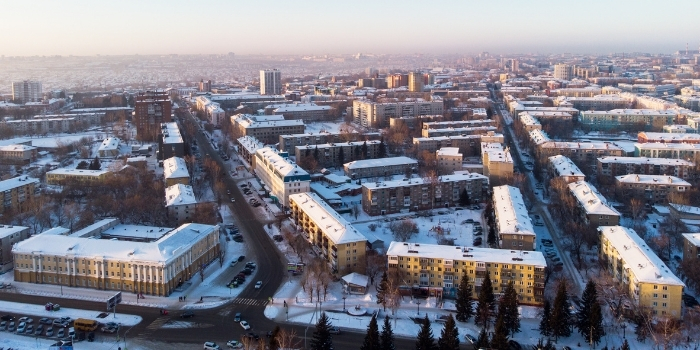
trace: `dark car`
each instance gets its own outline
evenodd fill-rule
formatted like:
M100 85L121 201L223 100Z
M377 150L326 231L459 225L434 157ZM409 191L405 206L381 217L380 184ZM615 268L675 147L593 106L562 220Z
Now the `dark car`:
M238 257L238 261L241 262L244 260L245 260L245 256L242 255Z
M5 321L11 321L15 320L15 317L11 315L2 315L4 316L0 317L0 320Z
M509 340L508 343L510 349L513 350L521 350L522 348L522 347L518 342L513 340Z
M243 271L244 274L247 275L251 275L253 271L253 270L249 268L245 268Z
M186 311L179 316L182 318L190 318L195 316L194 312L190 311Z
M250 339L259 340L260 338L256 333L250 332L245 335Z

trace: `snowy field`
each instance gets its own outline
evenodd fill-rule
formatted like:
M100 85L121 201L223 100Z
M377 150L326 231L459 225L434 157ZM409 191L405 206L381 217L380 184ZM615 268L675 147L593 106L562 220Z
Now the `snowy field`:
M311 123L305 123L305 133L317 133L321 132L338 133L340 126L345 122L315 122Z

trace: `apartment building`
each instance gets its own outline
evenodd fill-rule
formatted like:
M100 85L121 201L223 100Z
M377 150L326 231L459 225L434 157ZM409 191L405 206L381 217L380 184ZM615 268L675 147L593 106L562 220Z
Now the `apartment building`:
M430 129L422 128L422 137L433 137L448 136L471 135L478 135L491 133L495 133L498 129L494 126L479 126L475 127L462 127L452 128Z
M160 133L158 136L158 153L157 158L161 160L167 159L173 157L185 157L184 148L184 141L178 126L176 122L170 122L168 123L164 123L160 125Z
M242 136L251 136L267 144L272 144L277 143L280 135L299 134L303 133L305 129L304 124L302 120L285 120L284 116L278 115L258 115L238 114L231 117L231 122L235 132Z
M505 178L512 177L514 169L513 159L509 148L504 148L501 143L496 143L482 142L481 146L483 170L483 174L491 179L496 177Z
M587 182L583 181L570 183L568 186L570 192L577 201L577 206L578 220L583 223L592 227L615 225L619 224L621 214L608 203L605 197L601 195L595 187Z
M617 109L608 111L581 111L578 120L581 125L590 130L595 131L604 131L614 129L623 129L633 127L641 127L646 131L657 130L661 130L664 125L676 124L678 117L677 111L669 110L633 109Z
M248 164L253 165L253 158L257 150L266 146L261 142L254 137L250 136L244 136L237 139L238 146L238 151L242 158L246 160Z
M538 129L534 129L529 132L529 140L532 145L537 146L553 141L551 138L549 138L548 134L542 130Z
M149 141L155 141L161 132L161 123L168 123L172 121L171 117L172 113L172 103L167 93L159 90L160 91L150 91L138 93L136 96L134 109L133 120L137 130L137 136L140 140Z
M700 134L692 133L678 133L656 132L640 132L638 134L637 141L640 143L677 143L696 144L700 144Z
M597 161L598 176L617 176L631 174L658 175L671 175L686 180L692 179L695 175L695 164L686 160L681 159L663 158L631 157L601 157Z
M284 115L285 119L296 119L306 121L304 122L327 120L331 116L332 106L320 106L313 103L284 103L282 104L273 104L265 107L265 113L269 115Z
M423 92L424 88L424 78L422 73L418 72L410 72L408 75L408 87L409 91L414 92Z
M481 202L488 194L488 178L480 174L470 173L468 174L459 174L445 175L437 177L435 183L431 183L427 180L422 178L414 178L392 181L387 181L364 183L362 189L362 208L368 215L382 215L403 212L425 210L435 208L457 206L461 195L464 190L472 202Z
M444 175L449 174L462 170L462 165L463 155L459 152L459 148L455 147L443 147L436 151L436 157L439 173Z
M363 141L322 144L295 146L295 157L297 164L307 164L312 160L316 162L318 167L339 167L348 162L363 159L372 159L377 158L381 141L373 140L375 141Z
M553 75L555 79L564 80L569 81L567 80L572 80L574 76L573 73L573 68L574 66L566 64L557 64L554 66L554 70Z
M314 251L327 260L333 270L343 275L354 272L364 274L366 269L366 262L367 238L363 235L327 204L314 193L296 193L289 196L291 218L311 244Z
M683 236L683 261L697 261L700 257L700 233L684 233Z
M638 196L644 199L648 204L668 203L668 195L675 192L686 192L691 188L691 184L684 180L674 176L660 175L629 174L615 177L615 188L618 198L629 198L634 196Z
M546 262L542 253L537 251L526 251L502 249L480 248L397 242L391 242L386 253L389 269L399 271L406 288L410 288L415 292L422 291L431 296L444 297L456 297L456 290L464 273L473 287L471 298L476 300L488 271L492 282L493 292L497 297L503 294L509 282L514 283L520 304L540 306L544 303L545 274Z
M7 225L0 224L0 273L4 273L12 269L14 266L13 262L12 247L17 243L28 238L29 238L30 227Z
M393 157L361 160L358 160L346 163L343 166L345 175L353 179L379 177L385 177L393 175L406 174L412 174L418 170L418 162L414 159L403 156Z
M562 121L572 120L573 118L572 114L568 112L556 111L537 111L530 110L522 112L513 115L521 116L523 113L529 115L534 118L538 120L564 120Z
M538 119L534 117L530 114L526 112L524 112L517 115L519 116L519 120L524 130L529 133L533 130L541 130L542 126Z
M574 161L594 165L598 158L608 156L626 156L625 150L615 144L608 142L567 142L549 141L539 144L536 150L538 157L543 158L548 158L557 155L564 155Z
M483 135L463 135L451 136L429 137L413 137L413 143L419 151L435 152L441 148L450 147L454 147L459 149L459 152L467 156L475 156L479 155L480 149L480 144L483 142L494 143L503 143L504 139L503 134L490 132Z
M363 134L354 132L350 133L335 133L322 132L318 133L306 133L300 134L280 135L278 142L278 150L294 154L296 146L314 145L318 144L352 142L363 140L378 140L382 137L376 133L365 133Z
M77 122L75 118L71 117L63 117L59 118L41 118L21 119L4 121L0 124L5 126L12 130L14 134L25 135L45 134L56 133L66 133L77 130Z
M352 109L355 122L366 127L379 127L387 125L390 118L427 116L432 115L442 115L444 110L443 101L435 96L432 101L426 101L421 99L417 99L412 101L394 102L375 102L363 100L354 100Z
M583 181L585 180L585 175L572 160L567 157L560 155L548 157L549 161L549 172L552 177L561 177L568 183Z
M454 128L452 129L465 128L471 128L489 126L495 126L495 120L491 119L475 119L473 120L449 121L438 121L422 122L422 130L431 129L447 129Z
M492 192L493 206L495 215L496 229L499 239L499 245L501 249L514 249L531 251L536 249L536 236L533 225L524 202L521 191L517 188L505 185L493 187Z
M174 229L155 241L145 242L43 234L34 236L14 245L12 252L14 259L14 281L21 282L60 285L64 286L129 292L159 296L168 296L178 287L191 278L199 278L198 273L206 266L219 258L219 226L189 223ZM131 226L127 229L134 235L139 235L139 226Z
M207 95L200 95L195 98L196 105L198 110L202 111L212 124L219 125L225 120L225 111L221 108L220 104L216 102L212 102Z
M37 148L32 146L26 145L13 144L9 145L0 146L0 164L7 164L11 165L28 164L36 159L37 155Z
M163 165L164 171L163 171L166 188L177 184L190 185L190 175L188 170L187 165L184 159L179 157L171 157L163 161Z
M591 97L602 94L602 89L593 87L585 87L583 88L565 88L555 89L550 91L551 96L579 97Z
M253 161L253 168L255 172L267 188L273 201L275 200L284 207L289 207L289 196L296 193L310 192L310 174L297 165L293 163L286 157L286 153L281 153L269 147L264 147L256 151Z
M635 151L634 156L637 157L660 158L675 159L682 159L690 161L695 161L700 153L700 144L688 144L684 143L680 144L660 143L634 143Z
M636 94L643 94L656 96L673 95L675 94L676 87L674 84L652 85L654 84L639 84L619 83L617 87L624 92L628 92Z
M190 222L195 212L197 201L195 197L191 186L178 183L165 188L165 205L169 217L178 223Z
M604 111L629 108L632 103L627 99L623 98L618 95L598 95L590 97L559 97L553 101L555 106L567 106L583 111L591 110L596 111Z
M104 180L111 171L105 169L99 170L77 169L71 169L59 168L46 173L46 183L52 185L61 185L69 183L79 183L85 185L87 185Z
M281 72L276 69L269 69L265 70L260 70L260 93L263 95L281 95L282 91Z
M397 128L405 126L410 129L414 129L422 123L433 121L443 121L445 116L439 115L427 115L423 116L395 117L389 117L389 128Z
M111 158L119 156L119 151L120 139L115 137L110 137L102 141L98 149L98 153L99 157L105 158L109 157Z
M22 103L33 102L41 102L43 99L43 93L42 82L36 81L24 80L26 81L14 82L12 84L12 96L13 100L18 101Z
M646 243L633 229L620 226L605 226L597 228L600 234L600 259L607 268L612 277L628 292L632 300L638 306L651 311L653 315L665 317L680 318L682 309L682 297L685 284L677 277L671 271Z

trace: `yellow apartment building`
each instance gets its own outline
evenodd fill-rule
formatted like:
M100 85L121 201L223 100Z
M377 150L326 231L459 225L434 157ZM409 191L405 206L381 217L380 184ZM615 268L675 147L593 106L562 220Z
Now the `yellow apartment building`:
M597 229L600 233L600 258L608 268L613 277L623 288L637 305L650 311L655 315L677 318L681 318L682 297L685 284L677 277L671 271L637 234L633 229L620 226L602 226Z
M0 181L0 214L10 209L21 210L21 204L30 199L35 193L35 188L40 183L38 179L25 176L19 176L6 180Z
M64 168L50 171L46 173L46 178L47 184L54 185L61 185L67 182L72 181L84 183L91 183L104 180L111 171L105 170L72 169L62 169Z
M543 305L545 281L544 274L546 262L542 252L530 251L452 246L395 242L391 242L386 254L388 259L389 269L396 269L403 277L404 287L439 297L454 297L462 276L465 271L473 288L472 298L476 299L488 270L492 281L494 293L498 295L503 293L508 283L513 280L521 304L532 305Z

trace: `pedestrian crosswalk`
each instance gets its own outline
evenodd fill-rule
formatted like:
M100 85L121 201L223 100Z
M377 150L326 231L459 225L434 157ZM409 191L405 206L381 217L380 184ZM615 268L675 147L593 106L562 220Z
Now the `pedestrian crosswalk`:
M150 330L154 330L158 329L165 323L170 319L167 317L160 317L147 326L146 329Z
M267 304L268 300L264 299L260 299L242 298L235 298L233 301L234 304L248 305L255 306L262 306Z

